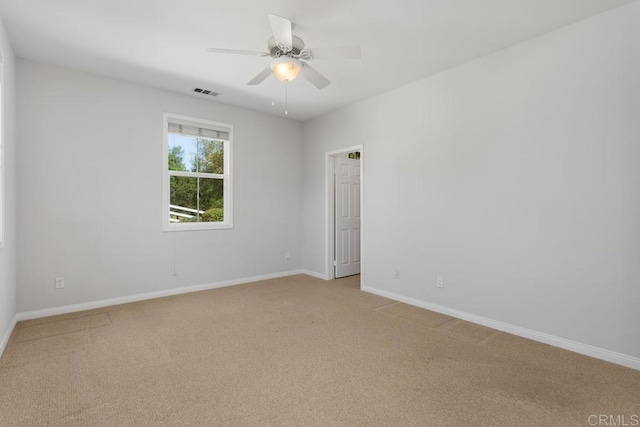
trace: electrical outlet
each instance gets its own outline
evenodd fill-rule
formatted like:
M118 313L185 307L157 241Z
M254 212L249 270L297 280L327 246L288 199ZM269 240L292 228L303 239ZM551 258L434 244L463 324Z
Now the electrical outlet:
M61 289L65 287L64 278L62 277L57 277L55 280L55 289Z
M444 282L443 277L439 276L437 278L437 287L439 288L443 288L444 286Z
M400 279L400 271L401 270L397 269L395 271L395 279Z
M289 252L285 252L285 260L290 260L290 254Z

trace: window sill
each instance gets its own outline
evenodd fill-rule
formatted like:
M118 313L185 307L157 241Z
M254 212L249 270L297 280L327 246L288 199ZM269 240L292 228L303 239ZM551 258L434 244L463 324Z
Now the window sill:
M192 231L215 230L232 229L234 224L228 223L184 223L182 224L170 225L164 224L163 228L163 232L171 232L178 231L176 232L187 231Z

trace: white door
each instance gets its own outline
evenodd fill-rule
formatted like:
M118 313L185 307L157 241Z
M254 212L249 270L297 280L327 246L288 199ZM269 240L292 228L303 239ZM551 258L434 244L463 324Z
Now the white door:
M360 273L360 196L360 160L336 157L335 162L335 239L335 277L338 278L353 275Z

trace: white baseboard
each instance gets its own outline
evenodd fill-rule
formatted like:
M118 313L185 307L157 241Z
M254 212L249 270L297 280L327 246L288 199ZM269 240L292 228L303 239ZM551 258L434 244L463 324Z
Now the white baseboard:
M302 270L294 270L289 271L229 280L206 284L175 288L147 293L136 294L132 295L63 306L18 313L13 322L40 318L88 310L127 303L157 298L212 289L248 283L300 274L307 274Z
M635 357L589 345L559 337L517 326L450 308L409 297L404 296L391 292L368 286L362 286L360 290L370 293L415 306L481 325L515 335L550 345L613 363L638 370L640 370L640 358Z
M303 274L311 276L319 279L326 280L330 280L327 275L320 273L315 272L310 270L301 270L301 274Z
M11 336L15 328L17 321L17 314L12 320L5 334L5 335L0 343L0 358L1 358L5 350Z

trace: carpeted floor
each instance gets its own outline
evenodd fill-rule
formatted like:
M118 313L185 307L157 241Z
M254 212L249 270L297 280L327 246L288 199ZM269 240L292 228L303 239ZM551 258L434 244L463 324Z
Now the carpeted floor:
M640 371L620 367L359 291L359 276L327 282L303 275L147 301L19 323L0 362L0 426L62 426L301 425L530 426L588 426L592 415L640 415Z

